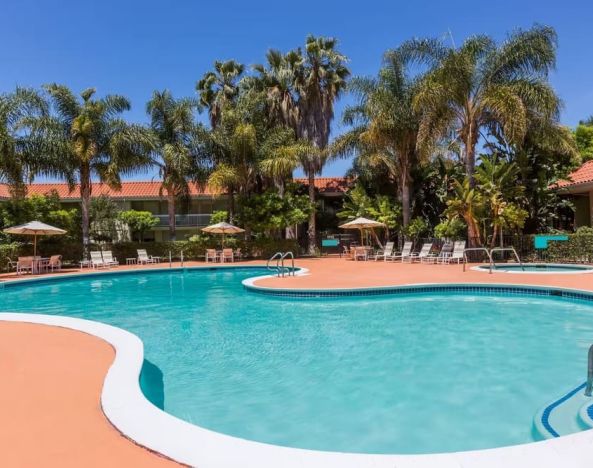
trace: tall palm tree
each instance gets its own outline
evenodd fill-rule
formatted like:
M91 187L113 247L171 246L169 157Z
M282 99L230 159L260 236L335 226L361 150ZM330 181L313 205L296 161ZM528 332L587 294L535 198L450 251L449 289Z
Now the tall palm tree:
M536 114L551 120L558 119L560 101L548 82L548 74L555 65L557 36L553 28L537 25L527 30L519 30L509 35L507 39L498 45L488 36L479 35L469 38L458 48L446 46L443 42L435 40L410 40L399 48L408 59L419 61L432 66L422 81L420 89L414 100L414 107L422 113L419 136L420 145L445 137L452 128L463 146L466 172L472 186L476 157L476 146L484 131L490 134L502 134L507 141L514 143L522 141L527 130L530 114Z
M175 99L168 89L163 91L154 91L152 97L146 106L147 112L151 120L150 126L156 138L158 158L155 162L159 169L160 176L162 180L160 192L166 194L168 209L169 235L170 240L176 240L176 199L188 199L190 192L190 182L198 180L203 176L204 171L200 155L196 153L196 139L199 133L199 129L194 120L194 111L197 103L190 99Z
M281 123L293 128L297 139L308 143L313 150L299 154L299 161L308 179L310 200L314 206L316 195L314 182L316 174L320 174L328 158L327 146L329 141L331 123L334 117L334 103L344 91L350 72L346 65L347 58L338 51L336 38L307 36L304 51L297 49L284 55L274 51L268 52L268 67L255 66L267 92L270 114L277 117ZM312 255L317 249L315 209L309 217L308 236L308 250Z
M217 127L221 120L223 108L228 104L233 102L239 95L239 82L244 71L245 66L233 60L229 60L224 62L219 61L215 61L214 66L214 71L207 72L203 77L196 85L196 90L198 93L200 101L200 105L208 109L210 124L213 129Z
M351 81L349 87L358 97L358 105L347 108L344 114L345 123L357 125L353 130L337 138L333 145L335 153L344 153L354 152L359 162L372 167L382 167L396 184L399 198L402 204L403 228L409 224L411 216L411 187L413 183L412 172L414 167L427 152L424 146L422 154L417 145L420 117L412 105L417 89L417 80L409 77L406 69L406 65L399 51L395 50L386 54L383 67L380 71L377 79L358 78Z
M125 97L118 95L108 95L100 99L94 98L95 88L84 89L79 98L66 86L55 84L43 86L49 95L55 111L52 115L38 119L34 124L35 129L45 141L46 150L49 154L58 155L68 164L71 177L80 184L83 247L87 253L90 241L89 234L89 211L94 176L114 189L121 186L121 175L131 174L151 164L151 154L155 147L154 137L148 128L126 122L118 116L130 108L130 103Z
M42 174L57 176L64 176L65 169L61 158L53 158L42 150L43 140L38 139L31 127L31 121L48 115L48 105L41 95L34 90L17 87L15 91L0 95L0 180L8 184L14 196L25 196L25 182L30 181L36 175Z

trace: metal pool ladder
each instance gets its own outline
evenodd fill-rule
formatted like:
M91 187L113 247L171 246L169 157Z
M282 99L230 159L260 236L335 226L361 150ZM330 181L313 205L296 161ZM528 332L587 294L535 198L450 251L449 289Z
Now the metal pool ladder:
M490 250L484 247L477 247L475 248L468 248L464 249L463 258L464 259L463 266L463 272L466 269L467 257L466 253L469 251L481 251L486 252L489 262L489 273L491 274L495 264L492 256L493 252L499 252L508 251L513 252L518 264L521 266L522 271L524 271L524 266L519 256L514 247L498 247L490 249Z
M294 256L293 252L289 251L287 252L276 252L273 256L268 259L266 266L267 270L276 270L278 277L284 277L286 273L289 277L292 273L293 277L295 273L294 262ZM291 262L291 267L287 268L284 263L286 258L290 258ZM270 264L276 259L276 263L275 267L271 267Z
M585 396L590 397L592 396L593 384L593 345L591 345L588 352L588 364L587 379L585 392Z

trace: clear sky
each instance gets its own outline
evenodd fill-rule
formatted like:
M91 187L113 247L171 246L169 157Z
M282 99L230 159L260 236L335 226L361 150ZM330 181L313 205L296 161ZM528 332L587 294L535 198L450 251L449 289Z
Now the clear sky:
M177 97L195 94L195 82L210 68L214 60L235 59L246 64L261 63L268 48L286 50L302 45L307 34L333 36L339 38L341 51L349 57L351 70L356 75L376 74L383 52L414 36L452 37L457 44L470 35L483 32L501 40L508 31L518 27L526 28L537 22L555 27L559 36L558 64L551 80L565 103L561 121L571 127L593 113L593 47L591 43L591 31L593 27L593 4L592 0L548 1L502 0L490 2L472 0L426 1L352 1L302 0L291 2L260 0L243 1L231 0L207 2L196 0L122 0L83 1L1 0L0 9L0 92L11 91L17 85L36 87L47 82L62 82L77 91L95 86L100 94L119 93L131 98L133 107L126 117L131 121L146 122L145 104L154 89L169 88ZM350 163L339 161L328 166L323 175L342 175ZM343 100L337 107L336 133L341 131L339 121Z

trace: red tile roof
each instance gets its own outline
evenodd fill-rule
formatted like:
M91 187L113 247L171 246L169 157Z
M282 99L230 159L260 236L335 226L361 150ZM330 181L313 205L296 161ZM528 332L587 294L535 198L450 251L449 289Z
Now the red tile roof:
M589 183L593 183L593 160L591 160L586 162L581 166L569 175L568 180L562 180L557 182L556 186L559 188L569 188L583 184Z
M118 199L128 199L159 198L160 181L128 181L122 182L121 190L113 190L104 184L94 183L92 189L93 196L106 195ZM66 200L74 200L79 198L79 187L75 186L74 190L70 191L68 185L64 183L33 183L28 186L28 195L35 194L43 195L55 190L61 199ZM349 181L345 178L337 177L315 178L315 187L322 193L343 193L349 188ZM209 195L213 195L216 193L209 190L207 187L201 188L194 184L190 184L190 196ZM10 193L6 185L0 183L0 198L10 198ZM303 178L295 178L296 182L307 184L307 179Z

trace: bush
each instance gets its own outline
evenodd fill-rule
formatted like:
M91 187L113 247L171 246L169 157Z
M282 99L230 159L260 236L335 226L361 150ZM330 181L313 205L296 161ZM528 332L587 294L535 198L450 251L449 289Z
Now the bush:
M22 244L15 242L11 243L5 244L0 244L0 271L9 271L8 263L8 259L16 260L19 255Z
M553 261L584 262L591 263L593 260L593 234L591 228L584 229L580 228L575 234L569 235L569 241L550 241L546 252L548 260Z

